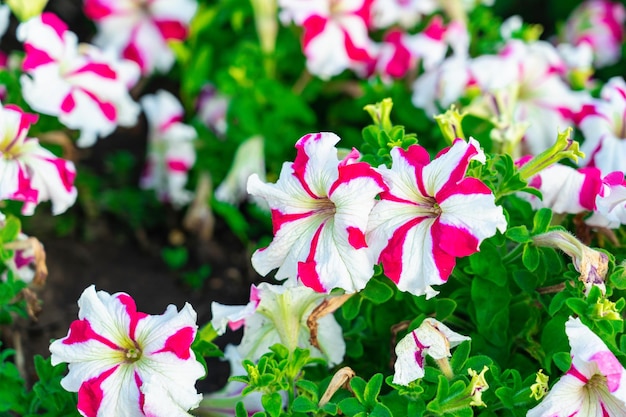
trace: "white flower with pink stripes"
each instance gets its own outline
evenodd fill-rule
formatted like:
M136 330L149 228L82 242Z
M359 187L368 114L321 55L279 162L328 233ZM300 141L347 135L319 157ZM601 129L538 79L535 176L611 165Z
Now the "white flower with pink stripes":
M155 71L166 72L170 70L175 60L174 54L167 43L173 41L182 41L188 37L189 24L196 11L197 5L196 0L85 0L84 5L85 14L96 22L99 32L95 40L96 44L106 49L111 48L116 51L118 55L135 62L140 66L142 74L148 75Z
M140 107L130 98L129 89L136 81L139 75L138 67L130 61L118 61L107 56L95 47L85 44L78 44L77 38L57 16L51 13L45 13L20 25L17 31L17 36L24 44L26 56L22 66L25 73L21 78L22 91L25 99L34 110L58 117L61 123L72 129L81 130L78 146L89 146L96 142L97 137L109 135L118 126L133 126L136 122Z
M296 143L297 155L294 163L284 163L277 184L264 184L255 173L248 179L248 192L267 201L271 210L275 237L268 247L256 251L252 257L252 264L257 271L264 276L277 267L276 279L300 280L303 284L319 292L328 292L338 287L350 292L358 291L364 287L373 274L373 262L368 254L365 232L370 211L374 205L376 196L386 188L379 173L366 163L355 161L361 156L355 149L340 161L335 146L340 137L332 133L318 133L305 135Z
M581 3L571 14L567 20L564 30L564 41L576 46L586 44L592 49L594 58L594 66L601 67L614 64L620 59L622 46L625 36L624 25L626 21L626 9L622 3L605 0L588 0Z
M585 153L585 157L581 160L581 165L588 165L598 167L605 175L615 171L626 171L626 122L626 83L622 77L613 77L602 87L600 99L591 102L583 108L579 115L579 127L585 139L580 149Z
M8 105L0 108L0 199L9 199L23 202L22 213L26 215L32 215L36 205L44 201L52 201L52 214L59 214L65 211L74 204L77 196L77 191L73 184L76 174L74 163L58 157L40 145L38 140L27 136L30 125L37 120L37 115L26 113L16 106Z
M313 74L325 79L339 74L346 69L350 69L363 72L374 62L372 57L374 44L369 37L368 29L371 25L371 14L372 0L279 0L279 4L282 9L280 16L284 24L292 22L304 29L302 42L308 70Z
M528 411L527 417L560 417L577 416L600 417L616 417L626 415L626 371L615 356L607 347L602 340L581 322L578 318L574 319L570 317L565 326L571 349L572 362L570 368L552 388L548 394L539 405Z
M148 153L144 169L140 181L140 186L145 189L154 189L159 199L177 206L181 206L191 201L194 193L185 189L189 171L197 159L193 142L198 135L192 126L182 123L184 110L177 98L167 91L161 90L155 94L144 96L141 101L148 123Z
M155 417L190 416L186 411L197 406L202 398L195 390L195 381L205 374L204 366L196 360L194 352L190 348L197 332L196 311L187 303L179 313L174 305L169 305L163 315L150 315L137 311L134 300L126 293L109 294L103 291L96 291L93 285L85 290L79 300L79 319L72 323L67 336L52 343L50 347L52 364L69 363L69 372L61 381L62 387L71 392L78 392L78 410L84 417L111 416L148 416Z
M435 296L436 292L431 286L445 283L456 263L456 258L470 255L478 251L480 243L486 238L493 236L498 231L505 232L507 225L502 208L496 205L494 196L489 188L478 179L464 176L471 160L485 163L485 156L476 140L470 139L469 143L458 138L451 147L444 149L432 162L425 148L415 144L406 150L396 147L391 150L392 164L390 169L383 166L378 168L389 187L372 210L366 238L371 247L372 253L383 266L385 273L401 290L417 295Z

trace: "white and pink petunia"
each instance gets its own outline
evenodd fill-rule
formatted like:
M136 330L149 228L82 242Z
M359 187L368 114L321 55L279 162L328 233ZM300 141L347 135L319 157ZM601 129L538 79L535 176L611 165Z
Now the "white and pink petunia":
M496 205L494 196L489 188L477 178L465 177L470 161L474 160L485 163L485 156L477 141L471 138L468 143L458 138L451 147L444 149L432 162L425 148L415 144L407 149L392 148L392 165L390 169L383 166L378 168L390 189L382 193L370 216L366 239L372 249L371 253L383 266L385 273L401 290L417 295L433 296L437 293L431 286L445 284L455 265L456 258L471 255L479 250L479 246L484 239L506 230L507 224L502 208Z
M427 355L436 360L440 360L451 356L450 349L458 345L464 341L470 340L470 338L457 333L451 330L442 323L432 318L426 318L417 329L414 330L401 339L396 346L395 350L397 357L394 367L395 371L392 383L406 386L411 382L423 377L425 375L424 366L424 362Z
M369 257L365 234L369 215L378 194L387 189L379 173L366 163L356 161L361 155L354 149L342 160L338 159L336 146L340 138L332 133L305 134L296 144L297 154L295 162L283 164L279 179L275 184L262 183L256 174L248 179L248 192L267 201L271 210L275 237L268 247L256 251L252 257L252 264L257 271L264 276L277 267L276 279L298 281L318 292L329 292L334 288L341 288L348 292L360 291L372 276L374 263Z
M626 415L626 371L615 356L607 347L602 340L581 322L578 318L574 319L570 317L565 326L571 349L572 363L570 368L551 389L548 394L539 405L528 411L527 417L569 417L573 416L600 417L617 417Z
M567 20L563 36L565 41L576 46L583 44L589 45L593 52L593 62L595 67L602 67L614 64L621 58L622 43L624 39L624 24L626 20L626 9L622 3L606 0L588 0L581 3L571 14Z
M74 204L77 196L77 191L74 185L76 174L75 168L73 163L58 157L40 145L38 140L27 136L30 125L37 120L37 115L26 113L16 106L12 105L7 105L0 108L0 199L9 199L23 202L22 213L26 215L32 215L37 204L44 201L52 201L52 214L61 214Z
M373 62L374 42L369 38L368 29L371 25L371 12L372 0L319 0L315 1L301 0L279 0L279 5L282 9L280 15L281 20L285 25L291 22L303 28L302 44L306 60L307 69L313 74L323 79L327 79L349 69L359 72L366 72Z
M585 139L580 149L585 153L585 157L580 161L581 165L596 166L605 175L615 171L626 171L626 83L622 77L613 77L602 87L600 99L596 100L585 106L579 114L579 127Z
M596 211L588 218L584 220L588 225L600 227L617 228L621 225L626 223L626 183L623 172L617 171L606 175L603 179L603 185L595 200L596 206Z
M129 89L138 80L139 72L134 63L127 61L119 61L106 55L97 48L86 44L78 44L77 38L57 16L51 13L45 13L20 25L17 31L18 39L24 42L26 56L22 66L25 73L20 80L25 101L36 111L58 117L61 123L72 129L80 129L81 135L77 144L84 147L93 145L98 137L109 135L118 126L133 126L136 122L140 107L130 98Z
M525 193L519 195L529 201L535 210L544 207L549 208L556 213L564 213L575 214L596 209L596 199L603 186L602 176L599 169L592 167L578 169L560 164L554 164L543 170L528 181L530 186L537 189L543 194L541 200L534 196Z
M197 330L196 311L187 303L179 313L174 305L169 305L163 315L150 315L137 311L134 300L126 293L109 294L103 291L96 291L93 285L85 290L79 300L79 320L72 322L67 336L52 343L50 347L52 364L69 363L69 372L61 381L62 387L71 392L78 392L78 410L84 417L111 416L147 416L154 417L191 416L186 411L197 406L202 398L195 390L195 381L206 373L203 366L196 358L191 346Z
M223 334L227 325L232 331L244 326L244 335L237 349L242 358L256 361L264 354L269 352L272 345L280 342L292 352L296 347L309 349L312 356L324 358L330 366L341 363L345 353L345 345L341 328L332 314L325 315L318 319L317 347L311 344L311 333L307 321L312 311L330 296L300 285L295 285L292 281L281 285L274 285L266 283L251 287L250 302L244 306L228 306L213 302L211 308L213 317L211 323L218 334Z
M181 206L190 202L193 196L192 192L185 188L188 178L188 173L196 159L194 144L197 134L193 127L183 123L184 109L176 97L164 90L159 90L156 94L144 96L141 101L148 123L148 152L144 169L140 181L141 188L155 190L159 199L177 206Z
M148 75L156 71L161 72L169 71L173 65L175 60L174 54L168 45L169 41L183 41L188 37L189 24L196 11L197 5L196 0L84 0L85 15L95 21L99 31L94 43L104 48L115 50L120 56L135 62L140 66L142 74Z

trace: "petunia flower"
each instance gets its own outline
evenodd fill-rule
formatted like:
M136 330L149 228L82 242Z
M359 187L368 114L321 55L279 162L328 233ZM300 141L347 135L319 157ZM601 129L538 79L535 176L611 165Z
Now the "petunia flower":
M196 103L196 109L199 119L221 139L225 137L228 128L227 119L227 112L230 101L229 98L218 92L212 84L206 84L201 90Z
M186 411L199 405L202 396L196 393L195 382L205 374L203 365L197 361L190 347L197 331L196 311L187 303L180 312L171 304L162 315L150 315L136 311L135 301L126 293L109 294L103 291L96 291L93 285L85 290L79 300L79 319L72 323L67 336L52 343L50 347L52 365L69 362L69 373L61 381L62 387L71 392L78 392L78 410L84 417L109 416L146 416L155 417L190 416Z
M27 137L29 126L37 120L37 115L26 113L16 106L12 105L0 106L0 183L0 199L9 199L23 202L22 213L26 215L32 215L37 204L41 202L50 200L52 204L52 211L54 215L62 213L75 203L77 191L74 185L76 173L73 163L58 157L40 145L36 138Z
M605 0L588 0L581 3L577 8L572 11L565 24L562 38L567 42L576 46L583 44L589 45L593 52L594 60L594 66L598 68L614 64L621 58L622 43L624 39L624 24L626 20L626 9L622 3Z
M623 157L626 153L626 83L622 77L613 77L603 87L600 94L600 99L592 101L584 107L578 115L579 120L579 127L585 139L581 146L581 150L585 153L585 157L579 162L584 166L594 166L600 169L604 175L617 171L626 171L626 162Z
M538 189L542 194L541 200L535 196L525 193L519 193L520 197L527 199L535 210L544 207L549 208L556 213L566 213L575 214L596 209L596 199L602 188L603 184L600 170L593 167L576 169L562 164L553 164L530 179L529 186Z
M128 61L118 61L106 55L94 46L78 43L77 38L57 16L51 13L45 13L20 25L17 31L17 38L23 42L26 53L22 66L25 73L20 79L25 100L36 111L58 117L60 122L72 129L80 129L81 135L77 144L84 147L93 145L98 136L107 136L118 126L133 126L136 122L140 107L130 98L129 89L137 80L139 74L137 66Z
M414 330L401 339L396 346L395 350L397 357L394 367L395 369L393 381L394 384L407 385L411 382L423 377L425 373L424 368L424 362L427 355L438 361L445 360L451 356L450 349L471 338L455 333L442 323L432 318L426 318L417 329Z
M403 291L430 297L436 294L431 286L445 283L456 263L456 257L468 256L478 251L480 243L486 238L493 236L497 230L505 232L507 224L501 207L497 206L492 191L477 178L464 178L471 159L485 163L485 156L476 140L471 139L468 143L458 138L451 147L444 149L433 162L424 148L416 144L405 150L396 147L391 150L392 164L390 169L383 166L379 169L390 190L383 193L371 213L366 240L370 243L373 255L382 263L386 275Z
M624 179L624 172L617 171L607 175L603 179L603 186L596 198L596 210L591 217L585 219L585 223L591 226L611 228L613 229L617 228L622 224L626 224L626 182Z
M277 267L275 278L280 279L299 280L305 285L319 292L328 292L338 287L348 292L358 291L364 287L373 274L374 263L369 255L364 235L370 211L374 205L376 196L386 188L379 174L368 164L356 161L360 155L355 149L339 162L335 145L340 138L332 133L305 134L296 144L297 154L294 163L284 163L278 181L274 184L265 184L254 174L248 179L248 192L267 201L271 210L274 233L274 238L268 247L256 251L252 257L252 264L259 274L265 275Z
M570 317L564 326L571 348L572 363L570 368L551 389L548 394L539 405L528 411L527 417L564 417L575 416L598 417L616 417L626 415L626 371L614 355L606 346L603 341L581 322L578 318L574 319Z
M293 23L304 28L302 43L308 70L323 79L327 79L349 69L363 72L372 63L373 43L369 37L368 29L371 24L371 12L372 0L319 0L315 1L291 0L279 0L279 5L282 10L279 15L283 24Z
M197 5L196 0L84 0L84 10L86 15L97 23L98 33L94 42L105 49L113 48L120 56L133 61L139 65L142 74L148 75L156 71L161 72L168 72L173 65L175 60L174 54L168 45L169 41L184 41L188 35L188 26L196 11Z
M184 112L182 105L172 94L164 90L159 90L156 94L143 96L141 102L145 112L149 127L148 138L148 153L142 175L140 179L140 187L146 189L154 189L161 201L170 202L178 207L190 202L192 198L192 192L185 189L189 171L195 162L196 156L193 140L198 136L195 129L189 125L182 123Z
M310 343L311 334L307 321L312 311L329 296L289 282L282 285L274 285L266 283L251 287L250 302L244 306L226 306L213 302L211 306L213 317L211 323L218 334L223 334L227 324L233 331L243 326L244 335L237 349L242 358L256 361L264 354L270 352L269 347L277 343L284 344L291 352L297 347L310 349L312 357L322 357L332 366L341 362L346 351L341 328L331 313L318 318L317 348Z

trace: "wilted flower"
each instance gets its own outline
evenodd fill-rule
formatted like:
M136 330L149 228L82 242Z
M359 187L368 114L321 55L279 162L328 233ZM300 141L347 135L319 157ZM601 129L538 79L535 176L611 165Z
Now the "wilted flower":
M375 202L375 197L386 188L379 174L368 164L355 161L361 156L355 149L339 162L335 145L340 138L332 133L305 134L296 144L297 154L294 163L284 163L277 184L264 184L254 173L248 180L248 192L267 201L271 210L275 237L268 247L256 251L252 257L252 264L260 274L265 275L273 269L278 268L275 277L279 279L300 280L303 284L320 292L328 292L338 287L352 293L362 289L373 274L373 262L368 254L365 233L369 214Z
M373 43L369 37L368 28L371 24L371 0L319 0L315 1L279 0L279 5L282 9L280 17L284 24L291 22L303 27L304 31L302 41L306 62L307 70L323 79L327 79L338 74L347 69L362 71L372 63Z
M588 0L581 3L571 14L567 20L563 36L564 40L573 45L587 44L591 47L594 57L594 64L597 68L613 64L618 61L621 56L622 43L624 39L624 24L626 20L626 9L622 3L605 0Z
M395 371L393 381L394 384L407 385L411 382L424 376L424 362L426 354L436 360L447 360L451 356L450 349L471 338L454 332L440 322L432 318L426 318L419 327L408 334L398 343L395 349L397 357L395 364Z
M571 349L572 363L570 368L552 388L548 394L539 405L528 411L527 416L532 417L604 416L615 417L626 415L626 371L614 355L606 346L602 340L578 320L570 317L565 326Z
M78 392L78 409L85 417L100 416L190 416L186 411L197 406L201 399L194 386L197 379L205 374L203 365L197 361L190 347L197 331L196 313L188 303L180 312L171 304L162 315L149 315L137 311L134 301L128 294L118 293L111 295L103 291L96 291L93 285L85 290L79 300L79 319L72 323L67 336L52 343L50 347L52 365L69 362L69 374L62 379L61 384L67 391Z
M43 201L51 200L53 214L59 214L65 211L74 204L77 196L77 191L74 184L76 173L73 163L56 156L40 145L37 139L27 137L29 126L37 120L37 115L26 113L16 106L8 105L0 108L0 171L2 175L0 179L0 199L10 199L24 202L21 212L26 215L32 215L36 205Z
M164 72L170 71L175 59L174 54L168 45L168 41L182 41L188 37L188 26L197 8L196 0L85 0L84 9L87 16L96 22L99 31L95 39L95 43L104 48L111 48L116 51L118 55L135 62L140 66L142 74L149 74L155 71Z
M196 156L193 140L198 136L193 127L182 123L184 111L178 100L170 93L160 89L156 94L142 97L141 104L144 109L149 126L148 139L148 154L140 182L142 188L155 190L159 199L173 204L177 206L181 206L191 201L192 197L191 191L185 189L188 177L188 172L195 162Z
M476 140L472 139L468 142L458 139L451 146L443 151L432 162L425 148L415 144L406 150L397 147L391 150L392 164L390 169L383 166L379 168L384 179L389 186L389 190L382 193L370 216L366 239L378 261L382 263L386 275L396 283L399 289L418 295L432 296L436 294L430 285L439 285L446 282L456 263L456 257L468 256L478 251L480 243L486 238L493 236L497 230L504 232L507 224L501 207L495 205L495 198L489 188L477 178L464 178L471 159L485 163L485 156Z
M311 334L307 321L312 311L329 296L300 285L293 286L288 283L281 285L262 283L257 287L251 286L251 300L246 306L225 306L213 301L211 308L213 315L212 324L219 335L224 332L227 324L232 329L244 328L244 335L241 343L237 348L239 353L243 358L256 361L264 354L269 352L269 347L277 343L284 344L291 352L297 347L310 349L312 357L324 357L330 366L340 363L343 359L345 347L341 328L332 314L325 315L318 319L319 329L317 336L318 347L312 345L310 341Z
M118 125L132 127L136 122L140 107L131 99L128 90L136 81L139 74L136 65L130 62L111 59L95 47L85 44L78 44L77 38L57 16L51 13L46 13L19 25L17 32L18 39L24 42L26 56L22 66L26 74L20 78L25 99L32 108L42 113L57 116L61 123L72 129L77 129L82 132L77 144L81 146L92 146L98 136L110 135Z
M229 104L229 99L225 96L219 93L213 85L207 84L202 88L197 101L196 107L198 116L203 123L219 137L222 138L226 133L228 126L226 117Z

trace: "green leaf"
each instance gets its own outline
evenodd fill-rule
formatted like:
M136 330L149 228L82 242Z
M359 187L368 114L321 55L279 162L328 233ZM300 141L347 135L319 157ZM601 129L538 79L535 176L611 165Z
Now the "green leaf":
M573 298L568 298L566 301L566 305L575 313L580 316L585 316L587 315L588 305L586 301L579 298L577 298L571 297Z
M509 239L515 242L522 243L520 244L526 243L530 241L530 234L526 226L518 226L510 228L506 231L505 236Z
M531 244L526 244L524 247L522 257L522 261L525 267L530 271L534 271L538 268L540 260L540 252L538 248Z
M281 413L282 409L282 399L281 395L277 392L272 393L264 394L261 399L262 404L265 410L269 415L271 417L279 417Z
M185 266L187 263L189 256L187 248L183 246L178 247L165 247L161 250L161 254L164 261L170 269L175 270L179 269Z
M303 413L314 412L318 410L318 405L309 399L302 396L297 396L293 402L291 408L292 411L299 412Z
M457 304L454 300L447 298L436 298L436 303L435 310L436 316L439 321L444 321L453 314L456 309Z
M554 363L561 371L566 372L570 369L571 365L571 354L568 352L558 352L553 355L552 359Z
M358 293L351 297L342 305L341 309L343 317L347 320L353 320L358 316L363 298L359 293Z
M368 405L372 405L376 403L378 395L382 386L383 379L383 375L380 373L378 373L373 376L367 384L364 390L363 399L364 397L364 403Z
M7 216L6 218L4 227L1 229L0 236L1 241L4 243L10 242L16 240L18 236L21 229L21 225L20 221L17 217L13 216Z
M389 300L393 295L393 290L387 285L380 281L376 279L370 279L366 287L362 290L361 295L365 298L371 301L375 304L381 304Z
M245 408L243 401L239 401L236 405L235 410L235 417L249 417L249 415Z
M538 283L538 279L536 275L528 271L524 270L513 271L513 277L515 282L522 290L526 292L533 293L536 288Z
M470 351L471 345L471 341L464 341L454 349L454 352L450 360L450 364L454 372L457 374L465 373L467 368L465 365L468 359Z
M550 303L548 310L550 316L554 316L558 311L560 311L563 306L571 295L567 292L561 291L554 296Z
M357 414L365 412L366 408L355 398L346 398L339 402L338 406L342 413L348 416L356 416Z
M532 234L535 235L547 232L549 227L552 219L552 211L547 208L540 208L536 213L533 219L533 227Z

